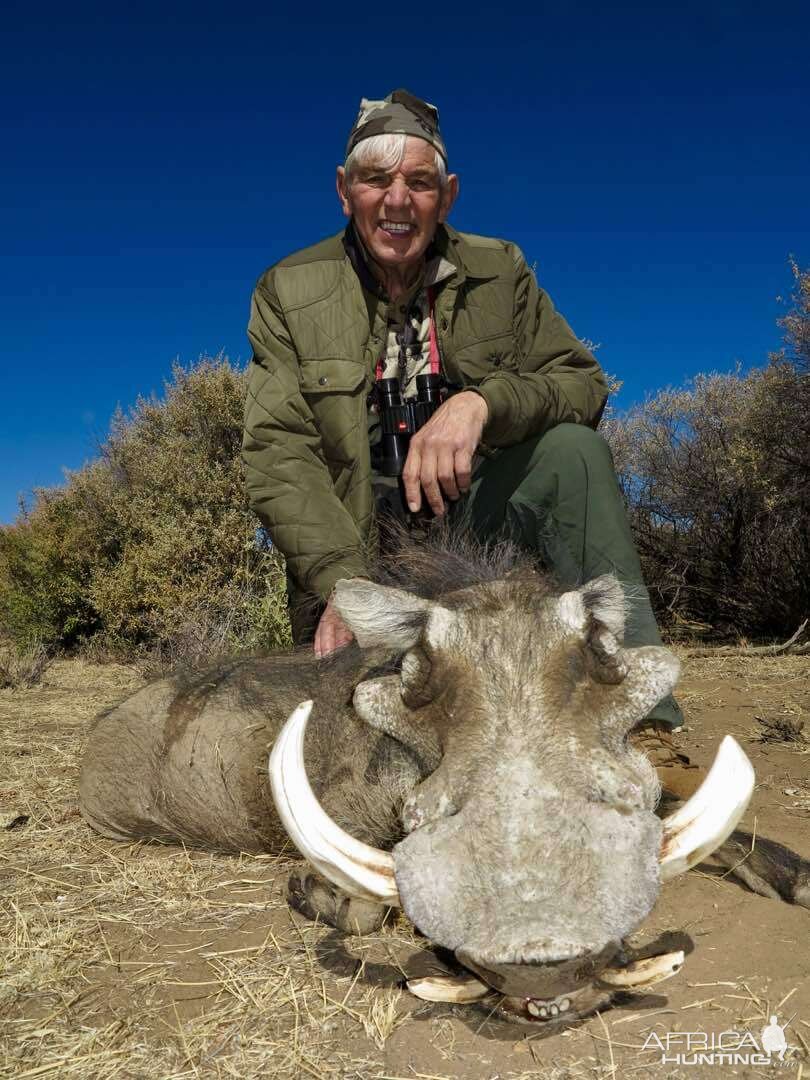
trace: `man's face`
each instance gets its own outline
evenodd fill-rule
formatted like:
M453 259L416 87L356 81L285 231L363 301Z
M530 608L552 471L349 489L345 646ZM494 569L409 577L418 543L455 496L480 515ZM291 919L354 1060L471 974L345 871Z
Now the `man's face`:
M440 187L433 146L419 137L408 136L403 160L396 170L388 172L380 168L362 168L355 171L351 182L347 182L344 169L339 167L337 173L337 188L344 214L353 218L360 237L372 258L385 270L403 272L419 264L436 231L438 224L444 221L455 199L458 189L458 178L451 173L444 188Z

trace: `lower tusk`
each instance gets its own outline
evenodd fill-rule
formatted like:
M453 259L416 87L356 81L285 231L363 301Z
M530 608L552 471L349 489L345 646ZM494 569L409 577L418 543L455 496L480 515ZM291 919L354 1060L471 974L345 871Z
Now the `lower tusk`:
M288 718L275 743L269 762L269 776L273 796L280 819L292 841L304 857L326 878L352 896L397 907L400 903L394 872L393 858L389 853L370 846L347 833L329 817L315 797L306 775L303 752L305 732L313 702L307 701L299 705Z
M663 833L660 857L660 870L662 882L668 880L686 871L706 858L727 839L743 815L755 787L755 773L748 758L734 738L727 735L723 739L713 764L702 785L686 803L663 821Z
M683 951L677 951L632 962L623 967L605 969L597 977L597 982L618 989L632 989L649 987L678 973L683 965L685 958Z
M422 1000L432 1002L441 1002L465 1004L481 1000L492 992L491 988L473 976L436 976L408 980L406 984L409 991Z

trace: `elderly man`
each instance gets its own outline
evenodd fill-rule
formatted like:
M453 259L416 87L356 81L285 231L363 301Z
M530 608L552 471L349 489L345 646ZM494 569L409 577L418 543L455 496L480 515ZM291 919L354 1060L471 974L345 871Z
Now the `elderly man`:
M461 503L475 532L483 538L505 533L538 554L565 585L611 571L624 583L630 603L626 643L640 645L660 642L607 446L595 431L608 393L599 365L537 285L521 251L511 242L458 232L445 223L458 193L459 177L449 172L436 109L402 89L377 102L364 100L349 137L344 165L337 168L337 194L349 224L343 233L283 259L264 274L255 289L248 333L253 349L243 451L252 506L288 562L294 633L298 642L313 638L316 653L323 657L352 639L329 600L339 578L364 575L377 539L375 521L381 507L396 511L398 492L380 473L376 388L379 378L396 378L406 400L415 393L418 374L437 372L453 392L411 440L403 475L405 497L411 513L427 504L438 517ZM670 698L658 706L651 720L670 728L682 722L677 705ZM319 602L317 625L302 615Z

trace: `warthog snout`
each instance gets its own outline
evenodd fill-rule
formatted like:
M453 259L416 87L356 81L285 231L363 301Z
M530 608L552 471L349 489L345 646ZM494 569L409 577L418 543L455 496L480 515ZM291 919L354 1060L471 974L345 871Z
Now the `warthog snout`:
M612 942L599 952L559 961L544 960L550 944L544 940L524 944L521 950L526 957L539 957L515 964L493 962L488 953L480 955L463 948L456 951L456 955L461 964L473 971L489 986L507 996L522 998L553 999L566 994L572 994L592 984L595 978L616 959L620 951L620 943Z
M552 796L525 782L499 793L492 801L471 801L454 814L414 830L393 849L394 867L403 911L426 936L454 950L461 963L477 973L488 985L507 995L549 997L581 986L611 962L629 928L638 925L651 909L658 895L661 822L648 811L623 811L579 799Z

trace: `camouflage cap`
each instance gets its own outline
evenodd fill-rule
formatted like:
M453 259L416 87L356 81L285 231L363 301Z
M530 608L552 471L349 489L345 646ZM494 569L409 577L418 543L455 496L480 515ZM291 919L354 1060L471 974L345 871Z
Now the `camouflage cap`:
M387 133L401 133L421 138L433 145L447 164L447 151L439 130L439 114L435 106L400 88L391 92L383 101L362 99L358 115L348 139L345 157L349 156L359 142L370 137Z

